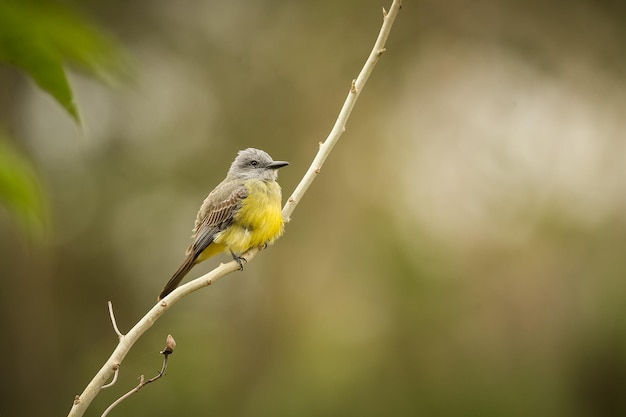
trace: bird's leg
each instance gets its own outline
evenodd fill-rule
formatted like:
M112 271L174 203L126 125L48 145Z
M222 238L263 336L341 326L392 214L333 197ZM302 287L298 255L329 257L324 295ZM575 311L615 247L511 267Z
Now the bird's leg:
M241 271L243 271L243 262L247 262L247 259L243 257L239 256L238 256L233 252L232 251L230 252L233 259L234 260L238 263L240 272Z

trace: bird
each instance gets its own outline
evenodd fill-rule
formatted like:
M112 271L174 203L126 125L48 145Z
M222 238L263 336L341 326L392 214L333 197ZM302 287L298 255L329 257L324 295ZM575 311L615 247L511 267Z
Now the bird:
M193 230L191 245L187 248L185 260L164 287L158 298L160 300L176 289L186 274L197 264L227 250L242 270L245 259L241 255L253 247L263 248L271 244L284 233L284 221L281 210L282 200L281 188L277 181L279 169L290 164L285 161L274 161L267 152L253 148L248 148L238 152L225 177L208 195L202 204L197 214Z

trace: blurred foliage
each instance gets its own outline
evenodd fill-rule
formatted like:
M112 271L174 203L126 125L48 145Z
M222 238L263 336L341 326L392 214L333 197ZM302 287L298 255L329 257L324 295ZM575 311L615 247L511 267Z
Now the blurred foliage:
M48 226L48 215L44 195L37 174L30 161L25 158L18 150L14 148L8 140L0 134L0 202L16 220L24 234L38 241L45 236Z
M128 74L128 68L121 50L109 37L70 8L52 2L32 0L0 0L0 61L17 67L32 77L41 88L48 93L80 124L80 117L64 66L71 63L98 79L111 82L115 79ZM44 198L37 175L24 155L5 138L0 138L0 200L17 219L22 229L31 237L42 238L46 216Z
M121 52L116 44L107 36L69 8L48 1L28 0L0 0L0 60L18 67L30 75L41 88L53 96L78 123L80 119L72 91L67 78L64 65L69 62L97 77L111 80L113 76L118 76L125 71Z

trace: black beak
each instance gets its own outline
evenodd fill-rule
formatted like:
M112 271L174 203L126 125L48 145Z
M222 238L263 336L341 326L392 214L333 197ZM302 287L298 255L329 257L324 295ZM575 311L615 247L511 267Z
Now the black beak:
M283 161L272 161L267 167L267 168L272 169L278 169L286 166L289 165L289 162Z

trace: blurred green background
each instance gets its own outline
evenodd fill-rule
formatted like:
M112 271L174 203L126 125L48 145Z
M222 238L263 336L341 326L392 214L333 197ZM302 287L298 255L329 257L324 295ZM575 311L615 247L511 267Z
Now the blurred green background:
M626 416L626 101L625 4L614 1L406 0L393 30L384 56L367 85L342 138L292 218L283 238L246 268L185 299L162 317L125 358L117 385L100 393L86 415L96 416L124 392L158 371L166 335L171 332L178 344L166 377L121 404L112 415L155 416L382 416ZM96 70L62 48L52 52L66 66L81 124L28 76L23 66L0 65L1 172L8 187L0 211L0 331L4 358L0 379L1 416L63 415L116 346L105 303L112 300L121 331L127 331L153 304L161 288L183 259L197 209L208 192L222 179L237 150L252 146L292 163L280 175L285 200L294 189L330 128L379 31L383 3L371 0L317 1L67 1L58 5L60 16L74 16L50 27L51 33L70 31L81 22L121 48L103 61L105 65L124 54L133 75L103 85ZM196 267L190 277L197 277L229 257L224 256ZM58 37L71 46L76 38L72 33ZM34 7L52 7L41 0Z

